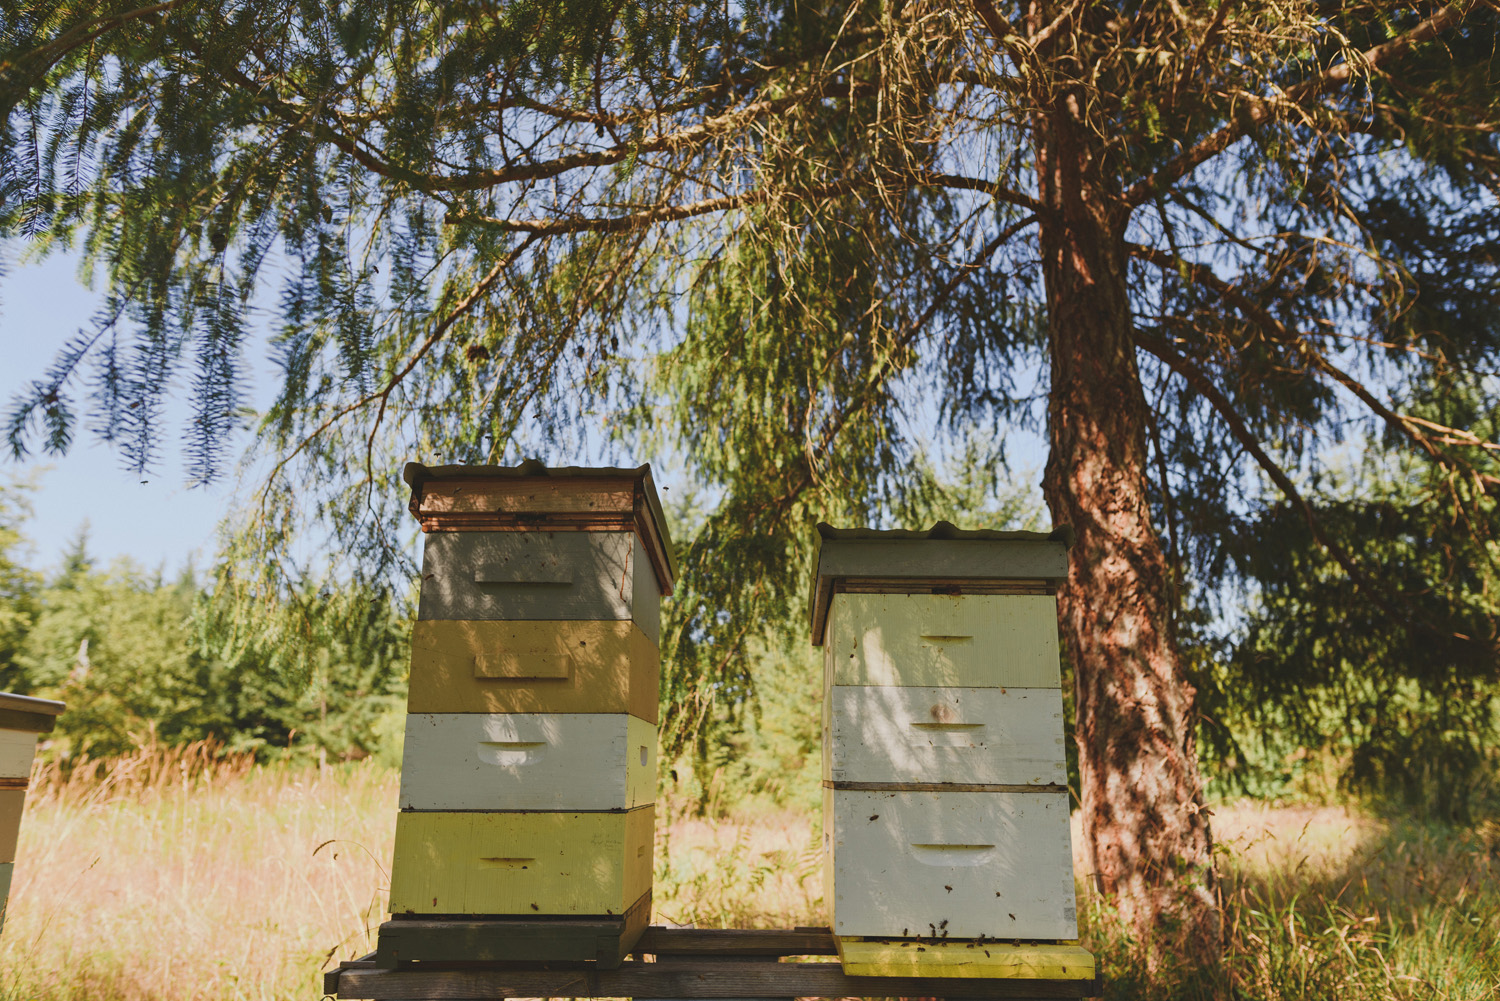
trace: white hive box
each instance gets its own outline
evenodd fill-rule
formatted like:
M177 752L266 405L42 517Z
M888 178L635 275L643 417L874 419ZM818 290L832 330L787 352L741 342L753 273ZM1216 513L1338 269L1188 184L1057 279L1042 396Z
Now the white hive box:
M409 714L407 721L400 799L402 810L445 811L488 810L543 810L596 811L624 810L653 803L656 783L657 727L630 715L598 713L492 714Z
M839 782L986 785L1066 785L1061 690L1055 689L943 688L831 686L824 696L829 730L825 741L824 779Z
M835 936L1070 940L1077 937L1067 792L889 792L825 789L826 872L831 873Z
M1077 932L1068 808L1055 589L1068 573L1065 534L964 532L942 522L927 533L819 529L822 540L812 605L813 643L824 646L825 874L832 930L840 939L1072 940ZM995 964L988 976L1003 976L1017 964ZM932 976L956 975L934 960Z

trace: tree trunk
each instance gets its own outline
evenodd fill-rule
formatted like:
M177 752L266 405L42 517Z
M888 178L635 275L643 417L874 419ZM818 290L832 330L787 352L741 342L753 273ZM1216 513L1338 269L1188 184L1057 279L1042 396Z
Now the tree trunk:
M1154 970L1178 960L1206 968L1219 961L1221 928L1213 881L1211 845L1194 742L1194 690L1183 675L1175 640L1166 559L1151 521L1147 495L1146 407L1131 335L1124 208L1095 172L1098 166L1066 96L1037 123L1039 190L1045 206L1040 240L1048 302L1051 364L1049 446L1043 489L1053 518L1076 532L1067 584L1060 595L1060 624L1074 667L1084 832L1097 878L1138 937Z

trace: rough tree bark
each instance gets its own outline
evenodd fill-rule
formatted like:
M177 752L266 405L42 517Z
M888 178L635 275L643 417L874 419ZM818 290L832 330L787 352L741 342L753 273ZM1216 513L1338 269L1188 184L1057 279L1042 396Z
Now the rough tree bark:
M1076 531L1067 584L1060 595L1059 622L1074 664L1084 830L1097 878L1137 934L1154 969L1178 959L1202 967L1218 963L1222 930L1213 881L1211 845L1194 742L1194 690L1183 675L1173 630L1166 558L1150 517L1146 484L1145 402L1131 336L1123 201L1104 179L1070 99L1064 94L1037 122L1039 189L1044 204L1040 240L1049 313L1051 372L1048 457L1043 488L1053 519Z

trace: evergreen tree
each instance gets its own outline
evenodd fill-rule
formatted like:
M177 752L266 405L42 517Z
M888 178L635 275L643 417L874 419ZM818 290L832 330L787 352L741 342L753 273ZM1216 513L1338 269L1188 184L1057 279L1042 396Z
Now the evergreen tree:
M40 576L22 562L22 551L27 545L22 528L31 513L28 494L35 484L24 480L0 485L0 691L16 691L22 674L17 658L36 616L36 595L41 583Z
M278 461L249 543L274 550L306 511L327 517L344 552L389 535L398 456L471 462L569 446L598 431L659 435L722 500L686 550L684 588L673 603L667 693L686 733L707 719L713 699L744 694L743 650L765 623L793 622L814 519L902 520L932 491L906 409L924 400L956 434L980 422L1045 424L1051 451L1043 486L1052 517L1078 534L1059 608L1075 676L1084 827L1097 873L1156 958L1212 959L1218 937L1208 828L1194 746L1195 690L1178 639L1183 587L1222 566L1224 511L1266 511L1265 476L1330 563L1402 629L1493 657L1494 621L1461 636L1319 515L1320 442L1359 422L1379 426L1450 484L1440 503L1491 541L1495 476L1470 403L1493 398L1497 284L1496 10L1491 3L1131 2L683 4L246 4L183 0L146 7L51 0L10 15L0 60L0 232L83 247L106 281L107 307L11 409L11 450L68 446L85 386L96 427L138 465L152 461L169 376L192 374L194 478L214 476L243 392L245 317L253 288L285 264L277 348L285 378L261 439Z

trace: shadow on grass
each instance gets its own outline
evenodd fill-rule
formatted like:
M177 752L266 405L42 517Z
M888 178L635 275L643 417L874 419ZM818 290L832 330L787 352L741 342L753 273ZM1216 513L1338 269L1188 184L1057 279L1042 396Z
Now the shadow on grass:
M1227 837L1220 848L1219 868L1226 948L1224 968L1213 972L1179 969L1154 979L1148 976L1136 945L1121 927L1110 905L1092 893L1083 899L1084 935L1100 957L1109 999L1167 1001L1227 998L1249 1001L1345 1001L1427 999L1450 1001L1497 1001L1500 997L1500 820L1490 820L1465 828L1399 819L1378 820L1342 812L1309 810L1300 832L1283 810L1274 823Z

